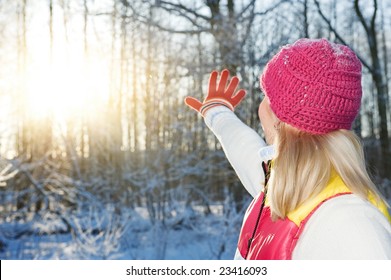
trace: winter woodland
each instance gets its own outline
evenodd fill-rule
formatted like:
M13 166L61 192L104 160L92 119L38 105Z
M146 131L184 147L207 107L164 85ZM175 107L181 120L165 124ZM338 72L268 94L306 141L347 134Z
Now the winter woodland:
M201 118L183 104L183 98L188 95L201 99L205 93L210 70L227 68L240 77L241 87L247 90L246 100L238 107L237 113L244 122L262 134L257 115L257 108L262 98L258 78L265 64L281 46L303 37L328 39L348 45L355 50L362 62L364 96L360 115L354 128L365 144L368 167L376 183L387 198L391 198L391 111L390 107L391 67L391 1L387 0L237 0L101 0L48 0L44 1L8 0L0 3L0 259L229 259L233 257L244 211L251 198L242 187L226 159L217 140L206 127Z

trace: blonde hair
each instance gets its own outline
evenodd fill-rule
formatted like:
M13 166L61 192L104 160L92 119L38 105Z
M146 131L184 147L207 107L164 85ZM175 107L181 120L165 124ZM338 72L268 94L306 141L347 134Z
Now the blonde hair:
M380 193L368 175L365 164L363 148L358 137L351 131L341 129L330 133L319 135L315 135L301 131L285 123L281 122L275 137L276 156L273 162L273 166L270 179L268 185L268 197L270 204L273 219L281 218L285 218L289 212L293 211L306 200L320 193L326 186L331 176L332 172L336 172L342 179L351 192L367 200L369 196L372 196L376 202L385 202Z

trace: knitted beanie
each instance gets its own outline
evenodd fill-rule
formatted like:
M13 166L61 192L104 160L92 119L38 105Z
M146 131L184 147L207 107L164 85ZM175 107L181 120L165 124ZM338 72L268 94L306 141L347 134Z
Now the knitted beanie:
M325 39L301 39L290 45L284 46L267 64L260 78L261 88L269 99L272 110L280 120L304 131L314 134L323 134L340 129L351 129L352 124L359 111L362 93L361 80L361 63L353 51L346 46L329 42Z

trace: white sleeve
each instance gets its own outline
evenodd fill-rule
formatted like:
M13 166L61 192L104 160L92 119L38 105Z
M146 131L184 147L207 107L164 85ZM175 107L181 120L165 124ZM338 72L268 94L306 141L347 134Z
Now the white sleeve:
M260 152L263 148L264 150L265 157L270 156L270 149L264 148L267 147L265 141L252 129L246 125L229 109L223 106L218 106L208 110L205 115L205 122L218 139L230 163L237 174L240 180L248 192L254 197L261 191L264 183L264 173L262 169L262 161L269 159L260 157Z
M341 259L349 260L364 259L362 260L379 259L391 259L391 225L382 213L375 208L372 204L354 195L343 195L345 196L336 197L324 203L319 208L308 221L303 231L293 252L292 259L342 260Z

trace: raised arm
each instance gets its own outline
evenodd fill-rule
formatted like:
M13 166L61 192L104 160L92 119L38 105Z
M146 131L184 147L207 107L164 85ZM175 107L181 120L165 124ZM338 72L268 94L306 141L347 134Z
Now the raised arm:
M202 114L208 127L209 127L219 140L230 163L236 172L243 185L252 196L256 196L261 191L264 180L264 174L261 165L263 160L270 160L270 148L267 148L264 140L253 130L242 122L233 112L235 108L243 99L245 95L245 90L236 90L240 80L236 77L232 77L229 81L229 74L228 70L222 70L221 77L217 85L218 72L213 71L210 76L208 93L203 102L191 97L185 98L185 103L193 109Z

